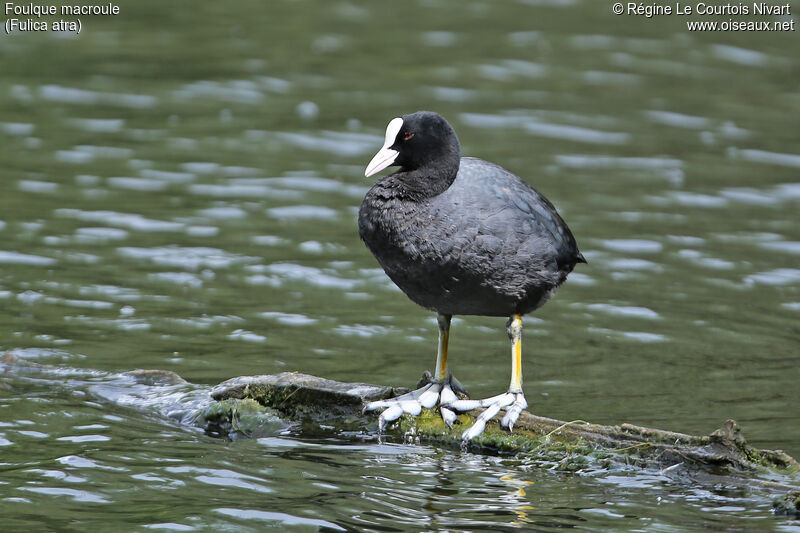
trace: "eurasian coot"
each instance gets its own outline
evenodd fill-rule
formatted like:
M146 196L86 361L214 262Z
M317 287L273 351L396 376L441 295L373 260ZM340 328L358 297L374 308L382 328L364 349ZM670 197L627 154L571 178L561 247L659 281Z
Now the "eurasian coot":
M406 412L413 415L438 403L445 422L452 426L456 412L482 407L487 408L463 435L465 442L482 433L487 421L505 408L502 425L511 430L521 411L527 407L522 388L521 355L521 316L544 305L578 262L586 262L572 234L550 201L514 174L493 163L460 155L460 144L452 127L441 115L422 111L392 119L387 126L384 145L369 163L364 174L370 176L393 164L401 169L379 180L367 193L359 210L359 234L392 281L415 303L438 313L439 337L436 372L430 383L415 391L393 399L367 404L366 410L385 408L380 418L380 429ZM447 348L451 315L508 316L507 332L512 344L511 382L508 392L485 400L459 400L453 391L457 383L447 369Z

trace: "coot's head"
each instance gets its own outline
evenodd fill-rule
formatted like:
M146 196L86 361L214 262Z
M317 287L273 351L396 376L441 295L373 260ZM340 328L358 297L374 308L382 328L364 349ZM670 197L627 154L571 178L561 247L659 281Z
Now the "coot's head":
M392 165L398 166L407 171L424 168L433 172L452 170L453 178L458 169L460 157L460 145L454 130L446 120L439 114L427 111L420 111L415 113L392 119L387 126L384 145L366 167L365 176L370 176Z

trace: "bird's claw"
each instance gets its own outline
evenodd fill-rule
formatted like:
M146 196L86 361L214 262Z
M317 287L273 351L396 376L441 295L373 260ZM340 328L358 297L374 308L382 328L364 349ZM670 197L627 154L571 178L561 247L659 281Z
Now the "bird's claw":
M379 418L379 431L383 431L387 425L395 420L400 417L403 413L403 408L400 404L396 404L387 408L386 410L382 412Z
M445 384L442 390L440 395L440 399L441 405L446 406L459 399L448 384Z
M468 411L480 407L485 407L484 411L477 417L475 423L462 434L462 440L465 444L485 431L486 423L498 414L500 410L505 408L506 413L500 424L511 431L520 414L527 407L527 403L522 392L508 392L483 400L457 400L444 406L457 411Z
M450 403L458 400L449 383L431 382L418 389L394 398L370 402L365 405L363 411L365 412L384 409L379 418L379 431L383 431L387 426L405 414L416 416L420 414L423 408L429 409L435 407L438 403L441 407L442 419L451 429L457 417L451 409L444 407Z
M438 403L443 421L451 429L457 419L457 412L469 411L481 407L486 409L476 419L474 424L462 433L462 442L466 443L483 433L488 421L495 417L501 410L505 409L505 414L501 421L501 426L512 431L521 413L528 405L522 392L508 392L482 400L460 400L454 390L456 383L451 376L443 382L431 382L418 389L394 398L371 402L365 405L364 412L384 408L379 418L379 431L383 431L387 426L405 414L418 416L423 408L429 409L435 407Z
M426 391L421 394L418 399L418 403L423 407L429 409L435 406L440 396L440 391L442 387L440 383L435 383L430 385Z
M457 417L456 413L446 407L442 406L440 409L441 414L444 422L448 427L452 429Z
M513 431L513 427L522 411L527 408L527 403L522 393L516 393L514 402L506 408L506 413L501 421L501 426L508 429L509 432Z
M469 397L469 394L465 387L453 376L451 374L449 382L450 388L457 394L467 398Z
M364 411L370 411L382 408L388 408L406 402L417 401L435 384L428 384L421 388L393 398L383 400L379 400L367 403L364 408Z

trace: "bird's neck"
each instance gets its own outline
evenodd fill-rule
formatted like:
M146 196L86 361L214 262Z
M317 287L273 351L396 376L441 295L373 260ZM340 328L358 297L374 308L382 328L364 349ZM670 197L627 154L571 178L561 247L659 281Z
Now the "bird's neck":
M390 176L399 184L403 196L416 201L422 200L436 196L447 190L455 180L460 166L460 153L455 153L448 156L437 158L436 164L429 164L413 169L401 169Z

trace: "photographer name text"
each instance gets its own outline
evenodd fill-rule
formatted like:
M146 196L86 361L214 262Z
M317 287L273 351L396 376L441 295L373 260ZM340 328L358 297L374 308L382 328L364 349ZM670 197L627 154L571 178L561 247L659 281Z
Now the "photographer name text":
M704 2L688 3L680 2L671 3L617 2L612 5L612 12L616 15L650 18L665 16L680 16L693 18L686 21L688 31L773 31L777 32L796 31L796 21L792 16L790 3L751 2L725 3L715 4ZM736 20L727 17L750 17L752 20ZM710 20L711 17L719 17L725 20ZM752 17L761 17L761 20L753 20Z

